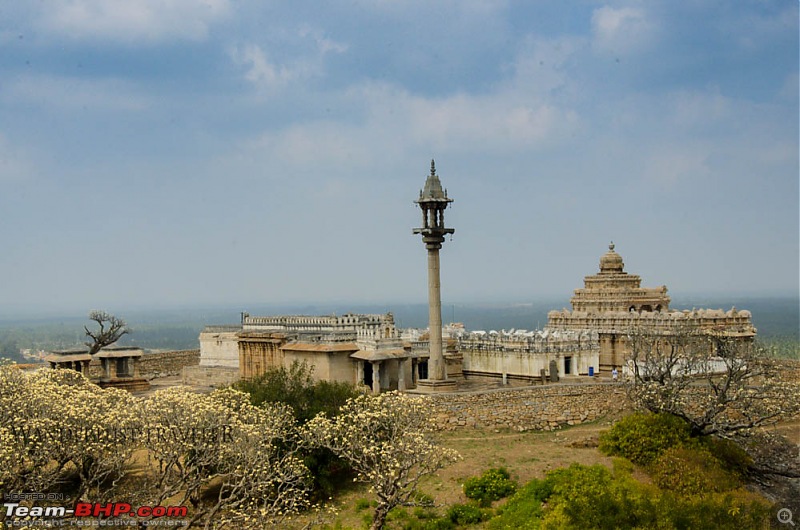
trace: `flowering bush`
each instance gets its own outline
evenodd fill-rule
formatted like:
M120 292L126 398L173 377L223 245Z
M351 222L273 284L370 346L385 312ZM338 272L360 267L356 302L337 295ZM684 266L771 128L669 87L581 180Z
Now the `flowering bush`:
M276 525L309 506L307 497L309 474L298 455L299 447L295 438L295 422L290 408L282 405L252 406L247 394L231 389L218 390L208 395L198 394L176 387L157 392L145 401L143 408L147 421L144 442L157 473L147 490L149 503L158 504L179 494L179 504L191 504L195 509L190 522L203 521L208 525L212 520L237 525ZM216 492L211 502L206 502L202 495L210 491Z
M309 443L328 448L342 458L349 462L358 475L357 479L369 483L378 500L371 528L378 529L383 528L389 509L402 504L409 504L416 489L419 479L460 458L455 451L439 446L431 437L432 431L428 408L424 400L395 392L376 395L362 395L349 400L342 408L340 415L332 419L319 415L305 425L304 434Z
M102 501L112 497L118 484L125 474L127 461L135 448L135 443L128 434L139 429L138 401L127 392L115 389L102 389L91 383L80 373L65 369L24 372L7 365L0 369L0 432L5 432L8 443L0 454L13 454L13 461L2 479L2 489L6 491L49 491L57 486L68 482L78 484L74 495L80 500Z

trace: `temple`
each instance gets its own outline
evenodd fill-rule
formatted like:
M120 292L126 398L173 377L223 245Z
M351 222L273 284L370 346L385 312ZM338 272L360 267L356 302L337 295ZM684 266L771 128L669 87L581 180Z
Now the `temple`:
M749 311L732 308L728 311L708 309L675 311L669 308L670 299L667 295L667 287L641 288L641 277L624 272L623 258L616 252L612 241L607 252L601 257L599 274L584 277L584 288L575 290L571 300L572 310L550 311L546 329L553 331L590 331L598 335L599 347L599 371L610 371L625 364L627 354L626 337L635 328L667 334L679 330L699 330L744 340L752 340L756 333Z
M666 295L667 291L666 286L654 288L641 288L641 276L625 273L622 256L615 252L615 246L612 241L607 252L601 257L599 266L600 270L598 274L584 277L584 288L575 290L571 302L573 311L598 314L599 313L626 311L636 312L665 311L669 309L670 298Z
M411 344L401 339L391 314L353 314L317 316L298 315L256 316L242 313L241 326L221 327L208 327L200 333L201 360L199 369L194 371L213 373L214 369L238 368L238 377L250 379L274 368L289 367L295 362L306 363L313 368L312 376L317 379L345 382L368 386L375 393L385 390L404 390L415 386L421 377L427 376L427 355L420 352L412 352Z
M643 288L641 277L625 271L623 259L612 242L600 259L598 273L584 277L584 287L575 290L571 299L571 310L551 311L544 330L470 331L454 326L443 326L441 315L441 286L439 254L446 236L455 232L445 224L444 213L453 199L449 198L431 160L431 169L415 203L421 208L422 224L412 232L420 235L427 252L429 325L426 332L405 334L396 328L392 314L376 315L353 314L322 316L252 316L243 312L240 326L208 326L200 335L201 365L184 372L184 382L226 384L237 378L251 379L274 367L289 367L296 361L310 364L315 378L365 385L373 392L416 389L423 392L457 391L459 381L486 380L503 385L553 382L605 375L624 366L628 355L627 337L636 329L668 335L683 330L695 330L750 341L756 334L749 311L727 310L672 310L666 286ZM75 357L71 365L78 367L82 361Z
M90 378L90 365L92 360L99 360L101 368L101 374L99 378L92 378L98 385L105 388L111 387L134 391L146 390L151 387L146 378L142 377L139 371L139 362L143 354L143 349L134 347L115 346L103 348L92 356L87 349L55 351L45 357L51 368L57 368L74 370Z

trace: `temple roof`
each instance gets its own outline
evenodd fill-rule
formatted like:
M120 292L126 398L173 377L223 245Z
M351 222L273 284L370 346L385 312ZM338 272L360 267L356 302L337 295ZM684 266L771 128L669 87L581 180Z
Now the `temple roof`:
M600 274L623 274L624 265L622 257L614 251L615 246L613 240L609 245L609 251L603 255L600 260Z
M427 178L424 187L420 192L420 196L417 202L440 201L452 202L452 199L447 198L447 192L443 188L438 176L436 175L435 166L435 161L431 160L431 170L430 174Z

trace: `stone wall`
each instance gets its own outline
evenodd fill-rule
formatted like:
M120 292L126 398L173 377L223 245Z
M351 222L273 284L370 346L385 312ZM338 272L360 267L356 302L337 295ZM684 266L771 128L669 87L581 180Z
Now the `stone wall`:
M196 387L206 387L211 388L227 386L239 380L239 370L235 368L216 366L212 367L198 365L184 367L181 374L183 384Z
M180 375L183 367L198 365L200 358L200 352L198 348L191 350L171 351L155 353L145 353L140 360L140 372L142 376L149 378L154 377L175 376Z
M632 408L626 397L623 385L611 383L599 384L590 383L586 384L563 384L534 387L494 390L473 393L423 396L431 402L434 420L439 430L453 430L461 428L476 428L509 429L519 432L533 430L553 430L568 425L575 425L596 420L609 414L617 413Z
M159 377L176 376L181 375L182 367L198 365L200 360L200 349L189 350L171 351L152 353L146 353L140 358L138 363L140 376L149 379ZM99 359L94 359L90 362L89 369L89 376L92 378L100 377L102 373Z

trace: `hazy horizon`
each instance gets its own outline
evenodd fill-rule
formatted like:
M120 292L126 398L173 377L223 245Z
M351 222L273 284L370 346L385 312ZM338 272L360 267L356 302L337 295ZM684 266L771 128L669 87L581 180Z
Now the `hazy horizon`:
M128 315L161 315L170 318L179 318L182 313L197 315L205 312L215 314L228 313L231 319L238 319L242 311L255 315L285 314L287 310L295 314L322 314L354 312L368 308L374 312L388 311L401 307L427 306L427 300L392 300L383 302L367 301L352 300L263 302L257 303L186 304L139 306L122 304L111 308L103 307L47 309L33 308L17 311L0 309L0 322L47 320L56 318L85 319L89 311L95 309L105 310L124 318ZM763 302L771 300L800 303L800 294L790 295L786 294L708 293L676 293L668 291L671 300L670 307L674 309L698 308L727 309L734 305L739 309L747 309L747 303L753 301ZM449 316L450 306L494 309L546 305L551 309L570 308L571 291L567 296L544 296L532 298L478 299L442 300L443 317Z

